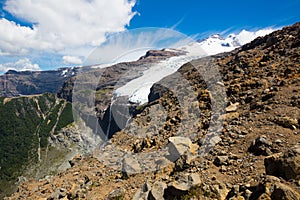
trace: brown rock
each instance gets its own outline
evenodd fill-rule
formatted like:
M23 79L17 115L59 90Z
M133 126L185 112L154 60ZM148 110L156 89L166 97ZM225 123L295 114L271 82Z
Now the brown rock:
M125 195L126 190L123 188L119 188L115 190L114 190L110 193L106 199L106 200L110 200L123 199Z
M214 163L216 166L227 165L228 163L228 156L218 156L214 159Z
M272 153L270 149L271 145L272 147L272 142L270 142L268 138L264 135L261 135L252 142L250 148L249 146L249 151L253 153L255 155L263 155L267 156L271 154Z
M298 120L296 119L291 118L287 116L283 117L281 117L275 118L275 123L277 123L277 124L286 128L295 129L298 125Z
M232 104L227 107L226 108L226 112L234 112L238 109L239 103L240 102L235 102L237 103Z
M297 144L297 145L290 149L284 153L283 154L281 153L266 157L264 161L265 166L266 170L266 174L273 175L279 177L281 177L287 180L294 179L298 179L300 175L300 144Z
M230 122L231 121L239 118L239 113L237 112L232 112L230 113L225 114L221 116L220 116L219 120L224 120Z
M300 194L288 186L280 182L280 180L274 177L272 178L271 176L267 176L266 180L262 183L263 187L263 192L258 199L262 200L266 199L279 200L285 199L283 200L299 200L300 198Z
M177 177L176 181L174 181L169 184L167 189L165 190L166 194L167 197L171 197L176 198L174 197L179 197L188 193L188 192L191 188L192 187L200 184L201 182L199 175L195 173L191 174L179 174Z

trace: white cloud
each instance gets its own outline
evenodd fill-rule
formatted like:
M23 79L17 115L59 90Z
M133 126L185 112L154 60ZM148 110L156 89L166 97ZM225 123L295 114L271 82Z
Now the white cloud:
M64 65L65 64L74 64L78 65L82 64L82 61L79 57L75 56L63 56Z
M0 55L15 54L25 54L31 50L62 51L67 51L67 49L73 49L80 48L84 46L95 46L101 44L106 38L106 34L110 33L123 31L135 14L132 9L136 1L126 0L63 0L65 1L57 0L10 0L6 2L4 9L17 17L34 24L32 28L21 26L11 21L4 19L0 19L0 30L5 30L0 32Z
M19 25L18 25L14 22L9 21L3 18L1 19L0 20L0 30L4 30L0 32L0 51L2 55L17 54L23 54L27 53L29 48L31 48L35 46L39 46L37 42L34 38L36 34L36 30L34 30L28 27L23 27Z
M5 72L9 70L26 71L36 71L41 70L38 64L32 64L30 60L31 59L25 58L23 59L21 59L15 62L10 62L2 64L0 64L0 72Z
M193 38L188 37L182 33L171 29L163 28L139 28L137 29L133 29L116 34L111 35L105 42L97 48L92 51L86 59L85 62L86 65L92 65L96 63L100 64L115 63L136 60L143 56L147 50L153 49L174 48L178 48L186 44L194 42Z

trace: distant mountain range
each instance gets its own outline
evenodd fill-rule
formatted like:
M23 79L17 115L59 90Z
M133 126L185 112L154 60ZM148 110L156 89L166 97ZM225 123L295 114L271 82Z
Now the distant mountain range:
M40 71L21 71L9 70L4 74L0 76L0 96L13 97L25 95L41 94L47 92L52 93L56 93L62 86L65 81L71 77L76 75L78 68L61 68L56 70Z
M38 71L19 71L11 70L0 76L0 96L5 96L10 97L35 94L41 94L46 92L55 93L62 87L63 83L76 74L79 68L73 67L71 68L60 68L56 70ZM199 40L190 46L185 46L178 49L173 49L176 53L169 57L179 54L180 51L185 51L186 57L183 56L173 61L171 60L165 64L170 66L170 63L178 63L165 73L165 76L175 71L183 64L193 59L210 55L214 55L219 53L231 51L249 42L258 37L271 33L274 29L264 29L254 32L244 30L237 34L230 34L224 38L219 34L212 35L204 40ZM151 55L146 55L143 57L156 57L160 55L152 55L153 51ZM161 71L160 74L152 74L152 77L161 77ZM167 52L171 49L167 49L164 51L160 51L160 54L165 54L162 52ZM159 81L155 79L151 82ZM149 89L150 85L145 88ZM138 101L139 97L137 97Z

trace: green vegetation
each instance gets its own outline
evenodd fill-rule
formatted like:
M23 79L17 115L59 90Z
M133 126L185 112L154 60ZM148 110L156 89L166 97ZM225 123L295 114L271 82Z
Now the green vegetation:
M38 162L38 150L40 147L42 153L48 145L50 133L57 131L73 122L72 107L70 103L67 103L63 100L58 100L54 94L47 93L42 95L5 99L4 97L0 97L0 181L0 200L3 194L12 192L12 185L16 180L16 178L24 173L28 165L33 165Z
M96 100L100 100L104 96L112 92L113 90L113 88L106 88L98 90L95 92L95 98Z
M38 132L40 139L40 144L41 148L46 148L48 144L48 138L56 123L57 122L59 110L60 110L63 104L63 103L62 99L57 106L56 104L53 109L50 111L45 119L45 120L42 121L39 129Z
M215 193L211 192L214 190L212 189L206 190L205 191L204 186L202 183L201 185L195 186L189 190L189 191L187 195L184 195L180 198L183 200L194 199L192 198L198 197L202 197L200 198L204 197L210 199L218 199L218 197Z
M65 107L61 113L59 120L56 127L56 131L58 131L64 127L65 127L70 124L74 122L73 117L72 108L72 104L68 102Z

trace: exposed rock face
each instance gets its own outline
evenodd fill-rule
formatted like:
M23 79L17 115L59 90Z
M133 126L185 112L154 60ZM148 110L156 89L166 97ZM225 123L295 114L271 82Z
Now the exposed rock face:
M137 61L121 63L105 68L98 68L84 67L80 69L77 76L71 78L64 82L63 86L58 93L58 97L63 98L69 101L75 102L75 109L77 104L80 104L77 110L87 125L104 140L111 138L113 134L123 129L127 123L128 119L140 112L136 109L137 105L133 103L129 102L129 96L124 96L118 97L112 92L130 81L139 77L144 73L141 73L151 66L165 59L182 54L182 52L173 52L165 50L155 50L147 52L146 56ZM97 119L101 128L96 130L95 130ZM95 117L89 114L96 110ZM84 113L87 110L93 110L90 112ZM91 90L95 90L95 92L88 93ZM73 91L75 88L75 94Z
M262 182L258 187L257 185L257 191L260 191L260 195L256 197L256 195L252 195L255 197L259 199L259 200L268 199L272 199L279 200L284 199L289 200L300 199L300 194L296 191L287 185L281 183L280 180L275 177L269 176L267 176Z
M297 145L293 147L287 151L282 154L282 153L277 154L266 157L264 161L266 169L266 173L274 176L281 177L287 180L293 179L298 180L300 177L300 144L297 144Z
M111 103L106 110L103 115L103 117L98 118L100 127L101 127L101 130L106 137L106 138L110 139L113 135L115 133L123 129L124 129L127 124L129 119L134 115L135 115L137 105L128 103L128 97L115 97L117 98L113 99Z
M60 98L66 99L67 101L72 102L72 92L74 85L75 80L76 82L76 76L70 78L65 81L64 82L61 87L57 92L57 96Z
M147 52L146 55L141 57L140 60L145 60L143 59L152 60L159 60L169 58L175 56L177 56L184 53L185 52L174 52L166 50L151 50Z
M263 38L259 38L243 47L232 52L203 59L196 63L202 63L199 68L191 64L184 65L174 74L165 78L153 86L149 98L151 102L143 107L140 113L133 118L125 129L113 135L109 145L104 147L105 151L84 158L79 164L60 174L55 176L48 182L44 180L37 181L31 180L20 185L18 191L10 199L27 198L48 198L60 188L66 188L67 199L78 198L92 199L96 196L100 199L104 199L114 190L118 188L125 188L124 199L146 199L151 195L155 198L162 198L155 195L160 191L164 193L163 199L298 199L300 190L298 165L299 157L298 147L294 148L300 139L300 131L299 127L300 111L297 98L300 90L300 65L299 61L300 53L300 22L294 25L275 32ZM169 151L163 152L170 143L169 137L182 137L190 140L183 139L183 144L189 144L198 145L199 149L195 150L195 157L189 160L189 164L183 165L185 153L172 163L165 161ZM117 165L122 168L125 155L133 155L128 162L134 170L141 170L141 173L124 175L113 167ZM226 95L226 103L222 107L224 111L216 115L215 104L220 97L213 92L219 87L224 88ZM179 142L173 143L177 152L189 145L183 145ZM211 79L204 79L206 74L211 73ZM216 75L210 71L211 67L218 71ZM202 70L207 63L211 64L207 70ZM212 124L218 124L223 119L221 128ZM217 80L218 73L222 77L222 81ZM163 167L159 167L164 161L168 164ZM148 169L153 166L158 168L153 171ZM164 159L158 160L156 155Z

